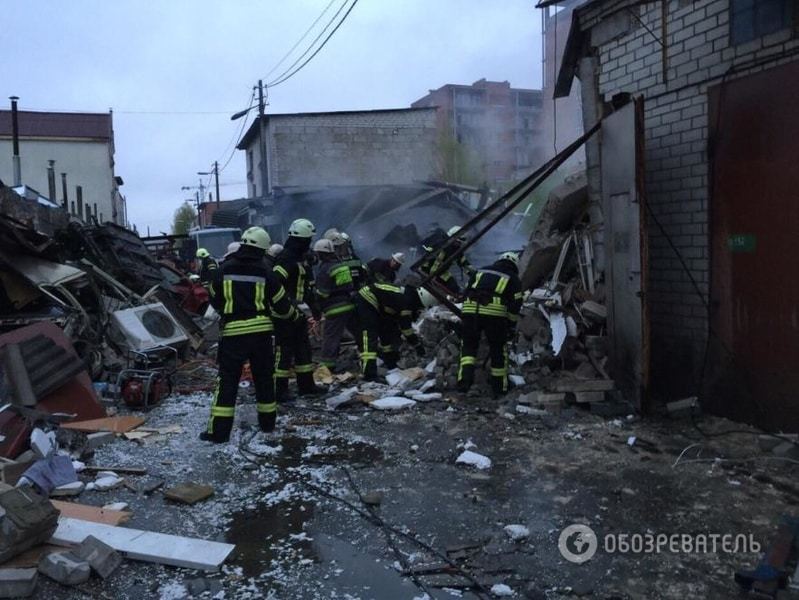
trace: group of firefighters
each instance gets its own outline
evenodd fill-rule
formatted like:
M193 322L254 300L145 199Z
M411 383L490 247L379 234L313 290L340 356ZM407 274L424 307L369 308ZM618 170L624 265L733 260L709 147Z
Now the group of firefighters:
M199 435L202 440L220 443L229 441L234 419L236 399L243 367L249 361L255 392L259 428L266 433L275 429L278 403L291 402L290 379L295 376L298 395L315 396L327 391L315 383L309 327L320 323L322 337L319 363L335 371L342 338L347 330L358 345L363 380L378 381L378 357L388 369L397 368L403 339L423 358L426 349L411 326L423 309L438 303L425 288L395 283L406 257L399 252L387 259L375 258L365 264L356 256L349 236L332 228L314 243L316 229L309 219L297 219L291 224L284 245L273 244L267 231L257 226L243 232L240 242L232 244L220 264L203 248L197 250L200 280L209 288L212 306L221 317L218 351L218 381L213 396L207 429ZM474 269L462 253L457 263L469 277L464 291L446 267L464 241L457 226L446 232L437 230L421 243L426 254L419 270L424 277L434 273L437 286L462 301L461 352L458 374L458 390L465 393L473 385L481 335L485 333L490 353L492 391L496 397L508 391L507 342L514 337L522 300L521 285L518 274L518 254L508 251L489 267ZM307 306L311 314L310 320L300 306Z

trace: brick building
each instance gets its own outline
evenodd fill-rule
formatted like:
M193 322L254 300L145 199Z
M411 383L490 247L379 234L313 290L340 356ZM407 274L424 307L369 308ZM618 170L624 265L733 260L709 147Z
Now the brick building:
M793 275L799 271L799 258L793 246L799 226L799 170L796 166L799 145L799 45L795 0L591 0L575 10L554 95L568 96L575 77L579 79L586 129L624 103L625 94L638 99L639 119L628 143L637 145L642 224L643 309L650 330L644 343L652 351L643 368L651 370L653 391L669 399L698 392L710 410L767 427L799 431L799 370L799 284ZM590 199L608 211L616 183L608 178L603 146L619 143L603 131L586 145ZM605 214L605 227L615 227ZM539 8L556 4L541 0Z
M435 173L434 149L436 134L434 108L281 114L267 115L264 124L269 192L276 188L319 186L337 186L403 184L430 179ZM246 152L248 197L262 196L260 170L259 123L257 118L236 147Z
M489 183L507 183L523 177L543 162L545 152L542 147L541 124L542 95L540 90L512 88L508 82L495 82L482 79L470 85L447 84L412 103L412 107L438 107L437 125L443 131L451 131L455 139L472 149L480 160Z

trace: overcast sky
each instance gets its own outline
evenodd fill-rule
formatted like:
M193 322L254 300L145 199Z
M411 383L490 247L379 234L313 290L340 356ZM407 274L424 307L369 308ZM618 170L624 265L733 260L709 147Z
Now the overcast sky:
M31 0L3 2L3 54L0 64L3 97L17 94L22 109L105 111L113 107L116 142L116 174L124 177L129 217L142 233L169 230L174 210L191 192L181 192L181 186L197 185L196 172L210 169L214 160L230 163L221 175L222 200L245 196L244 153L231 150L242 121L231 122L229 115L246 107L257 79L273 80L306 48L317 32L310 34L293 55L267 78L268 74L326 7L331 0L215 0L146 2L135 0ZM405 107L432 89L447 83L469 84L479 79L507 80L515 87L541 87L540 11L534 10L535 0L359 0L348 19L312 62L291 79L269 91L269 111L276 113ZM336 0L318 28L328 21L343 0Z

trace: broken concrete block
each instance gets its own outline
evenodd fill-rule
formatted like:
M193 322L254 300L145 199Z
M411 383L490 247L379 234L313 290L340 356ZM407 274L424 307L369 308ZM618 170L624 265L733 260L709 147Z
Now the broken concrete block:
M0 513L3 517L0 521L0 562L4 562L32 547L45 542L50 538L57 527L59 514L47 498L36 493L31 487L26 486L21 488L16 488L0 493Z
M214 494L213 486L197 484L192 482L187 482L164 491L164 497L171 500L191 505L208 498Z
M327 408L335 409L341 406L354 402L359 390L358 387L351 387L341 392L335 396L326 399Z
M92 451L108 443L112 442L115 438L115 434L112 432L95 432L87 435L86 451Z
M584 391L582 392L575 392L575 399L577 403L597 403L605 401L605 391Z
M57 448L56 437L54 430L46 433L40 428L34 428L31 434L30 441L31 450L35 453L36 457L40 459L44 459L54 453Z
M542 393L538 392L535 403L541 405L555 405L562 406L565 401L565 393Z
M112 475L114 476L108 476L98 477L94 482L90 482L86 487L87 490L92 490L105 491L117 488L122 484L124 480L118 476Z
M32 595L36 586L38 575L36 568L21 569L11 568L0 569L0 598L7 598L28 597Z
M371 490L364 493L361 497L362 501L366 504L372 506L377 506L381 504L383 499L383 493L379 491L375 490Z
M85 488L85 484L79 480L71 483L65 484L55 488L50 492L50 496L52 497L75 496L80 494Z
M122 563L122 556L110 546L95 537L90 535L84 539L82 543L75 548L74 553L77 558L88 562L92 569L105 580Z
M66 585L77 585L83 583L89 579L91 572L91 568L88 562L80 559L71 552L51 552L40 559L38 567L38 571L43 574L59 583Z

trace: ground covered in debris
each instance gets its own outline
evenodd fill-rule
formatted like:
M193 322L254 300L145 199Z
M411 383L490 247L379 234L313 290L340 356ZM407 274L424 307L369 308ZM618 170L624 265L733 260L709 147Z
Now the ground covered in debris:
M764 455L755 436L743 433L703 438L690 421L606 419L575 406L556 412L517 412L515 402L449 397L394 411L378 411L359 403L328 411L323 400L299 401L282 409L276 434L256 433L254 403L248 396L240 403L234 440L219 447L196 439L208 416L209 393L172 396L147 414L147 427L181 426L148 441L134 442L121 437L96 451L92 464L113 467L146 467L147 476L127 476L127 486L108 491L84 491L79 502L97 505L127 501L134 517L124 526L234 543L237 551L220 572L214 574L127 561L107 580L94 579L72 590L40 577L40 597L159 598L364 598L388 599L484 597L511 593L520 598L728 598L737 594L733 571L757 564L758 554L693 553L609 554L602 549L584 565L566 561L557 548L560 531L574 522L590 525L601 539L607 534L752 534L765 548L781 516L797 504L796 464ZM142 491L157 478L169 485L189 481L214 486L214 496L191 506L170 502L159 491ZM700 422L703 430L717 432L741 426L708 417ZM455 462L466 450L489 459L490 464L468 465Z

